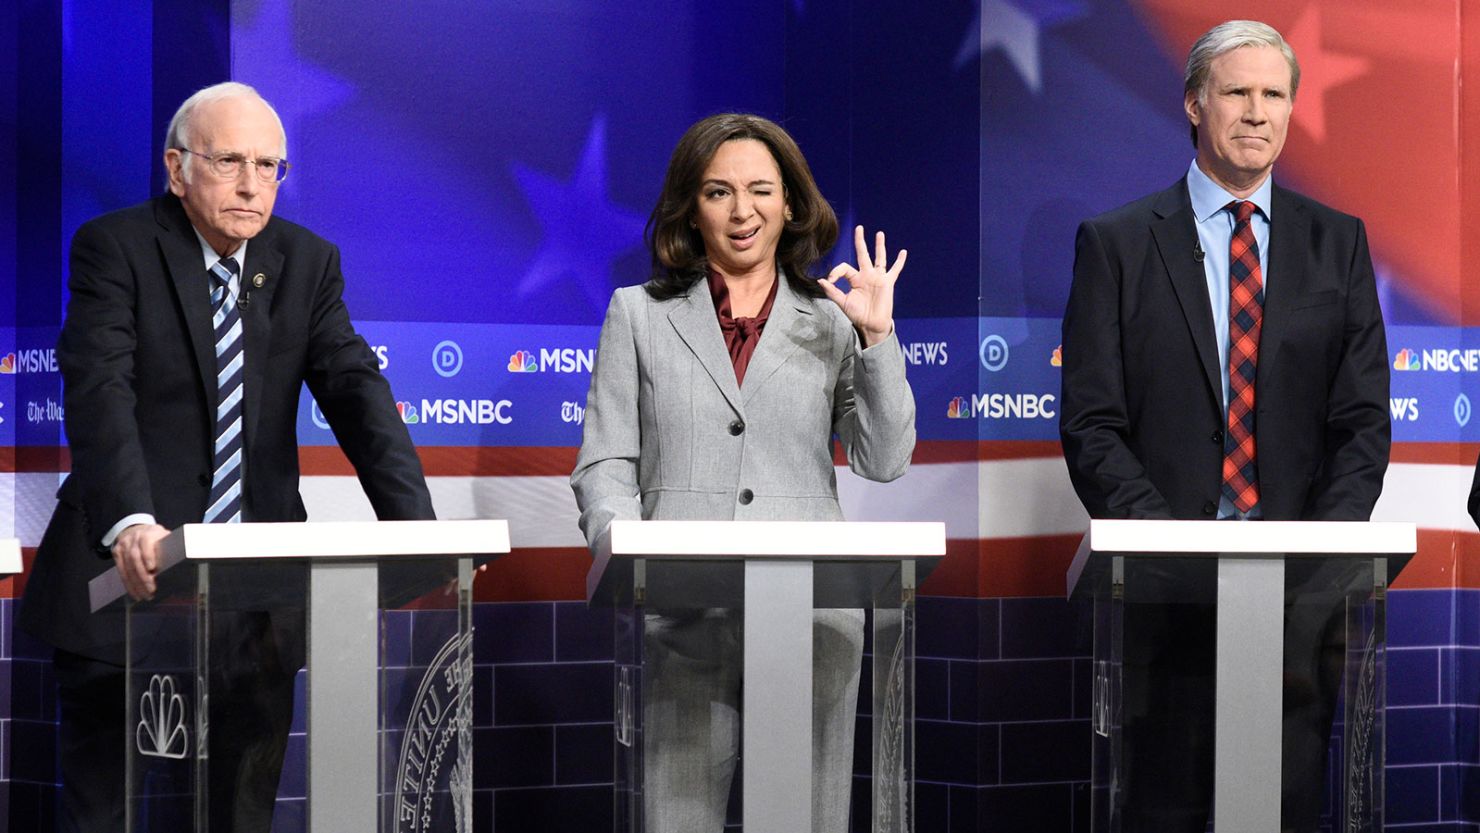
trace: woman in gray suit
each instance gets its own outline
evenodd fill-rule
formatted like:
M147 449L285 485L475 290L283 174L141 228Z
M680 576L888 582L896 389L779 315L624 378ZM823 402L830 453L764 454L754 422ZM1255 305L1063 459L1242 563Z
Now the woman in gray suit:
M594 547L613 519L840 520L833 457L835 435L855 473L887 482L905 473L915 444L914 405L892 319L894 285L906 260L903 250L889 266L882 231L870 256L862 227L854 230L858 266L842 263L820 280L809 272L837 240L838 223L794 140L775 123L749 114L721 114L694 123L673 151L661 195L646 225L654 272L647 284L616 290L605 318L587 404L583 441L571 480L587 542ZM649 613L645 634L645 816L649 833L720 833L738 746L742 624L735 610L686 610ZM861 610L818 610L814 630L814 721L813 831L843 831L847 828L854 721L863 636Z

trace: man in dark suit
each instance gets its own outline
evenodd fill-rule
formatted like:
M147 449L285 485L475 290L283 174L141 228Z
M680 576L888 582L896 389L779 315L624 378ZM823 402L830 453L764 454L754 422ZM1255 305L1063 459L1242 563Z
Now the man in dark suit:
M1272 183L1271 172L1285 139L1300 74L1295 55L1277 31L1259 22L1234 21L1216 26L1195 43L1186 66L1184 104L1197 154L1186 175L1169 188L1083 223L1078 232L1073 284L1063 323L1061 438L1074 489L1095 518L1367 520L1380 493L1390 445L1385 337L1363 222ZM1212 609L1203 604L1126 605L1125 830L1202 831L1211 795ZM1302 635L1287 626L1284 828L1311 830L1320 811L1320 784L1337 680L1329 664L1340 629L1325 615ZM1321 669L1294 693L1288 684L1293 664ZM1287 603L1299 602L1306 577L1292 564Z
M279 183L287 171L285 134L275 111L250 87L229 82L199 91L180 107L166 135L169 192L149 202L97 218L80 228L72 244L69 307L58 345L73 470L58 492L58 506L40 545L20 615L21 627L54 646L60 710L61 830L123 830L124 724L123 633L89 612L87 582L106 569L117 569L134 599L153 596L161 538L184 523L306 520L299 484L296 412L306 382L355 468L380 519L431 519L434 515L420 464L373 353L354 330L344 303L338 249L305 229L271 215ZM301 630L287 617L243 613L212 638L211 830L268 830L291 707L292 680L302 657ZM230 708L216 702L243 687L254 689Z

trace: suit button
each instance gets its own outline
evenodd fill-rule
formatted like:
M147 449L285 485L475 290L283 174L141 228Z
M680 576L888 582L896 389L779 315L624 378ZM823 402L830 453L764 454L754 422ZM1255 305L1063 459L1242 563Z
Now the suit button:
M731 423L728 427L729 434L733 436L738 436L744 432L745 428L743 421L737 419Z
M1215 430L1210 437L1211 442L1221 445L1224 441L1224 433L1220 430Z
M1217 504L1211 501L1208 501L1203 505L1202 510L1204 515L1211 516L1215 515L1217 511Z
M211 477L207 474L200 474L198 477L198 484L204 487L209 487L211 484Z
M753 491L747 488L740 491L738 498L739 503L742 505L749 505L753 500Z

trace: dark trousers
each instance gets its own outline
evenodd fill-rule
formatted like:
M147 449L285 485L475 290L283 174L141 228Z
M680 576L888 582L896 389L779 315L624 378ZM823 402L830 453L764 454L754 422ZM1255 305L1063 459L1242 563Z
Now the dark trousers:
M1121 816L1123 833L1203 833L1212 817L1216 664L1216 607L1193 590L1185 603L1127 602L1124 607L1123 725L1122 746L1123 799ZM1345 653L1344 598L1340 590L1347 577L1321 561L1288 561L1283 674L1283 738L1281 830L1312 833L1320 828L1329 743ZM1135 579L1128 566L1127 586Z
M275 626L271 616L263 611L213 615L208 732L210 750L207 797L211 833L269 833L291 719L294 678L303 652L291 640L301 641L302 628ZM124 830L126 746L135 736L126 724L127 695L124 668L57 649L54 656L60 714L59 751L62 784L58 828L65 833L110 833Z
M61 772L61 794L57 820L60 833L107 833L124 830L125 788L125 677L123 668L58 649L53 658L60 716L58 754Z

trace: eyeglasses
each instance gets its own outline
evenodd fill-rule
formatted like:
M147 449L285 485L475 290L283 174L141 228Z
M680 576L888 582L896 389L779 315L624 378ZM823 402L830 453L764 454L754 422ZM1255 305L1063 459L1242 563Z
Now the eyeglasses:
M215 175L224 179L233 180L239 177L244 167L250 166L258 180L265 183L277 183L284 180L290 167L288 161L271 157L262 157L250 160L241 154L231 152L209 155L197 152L181 147L179 151L200 157L208 163L210 169Z

